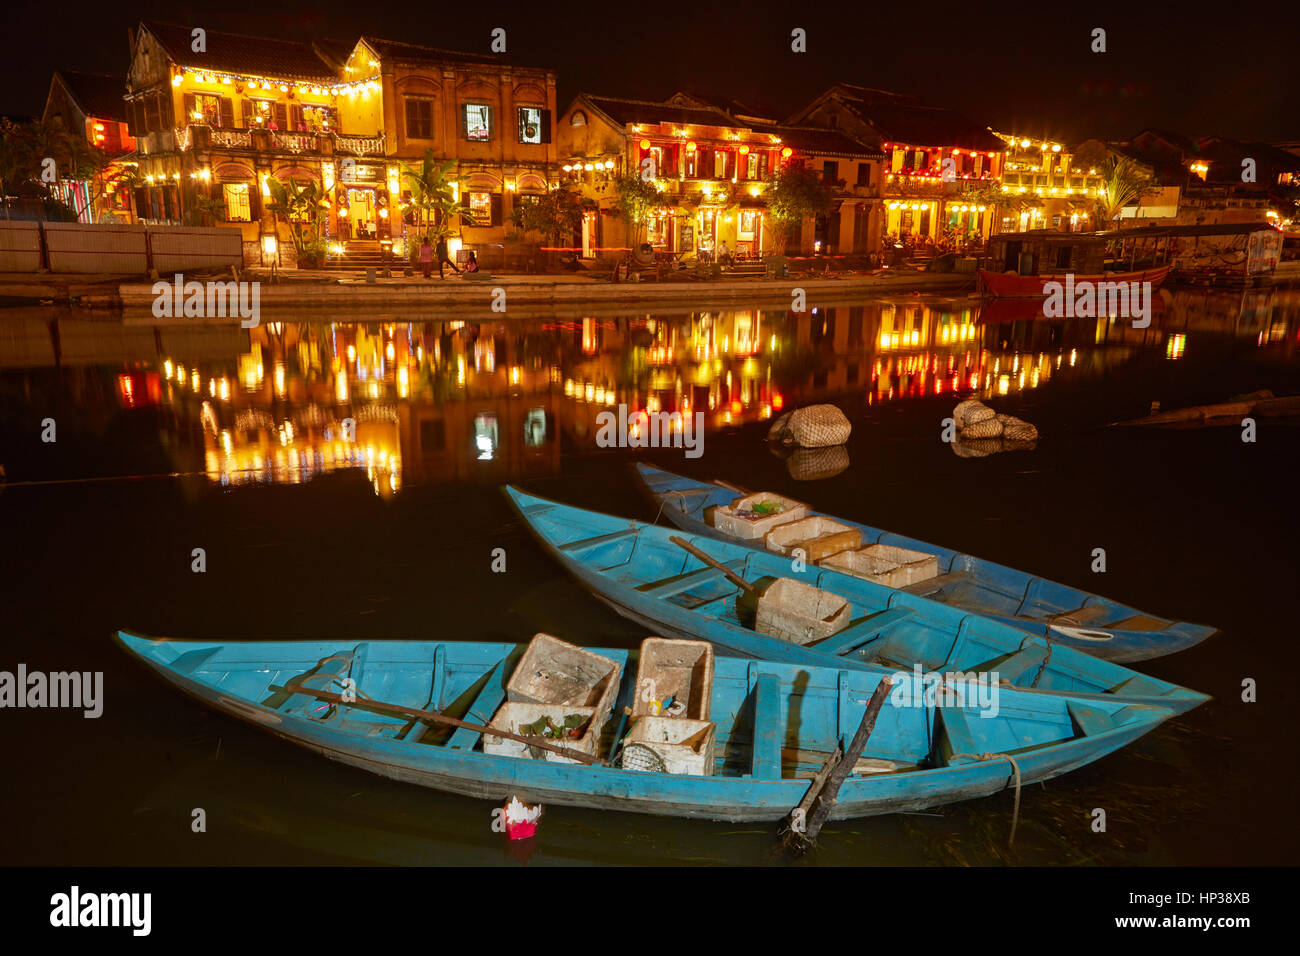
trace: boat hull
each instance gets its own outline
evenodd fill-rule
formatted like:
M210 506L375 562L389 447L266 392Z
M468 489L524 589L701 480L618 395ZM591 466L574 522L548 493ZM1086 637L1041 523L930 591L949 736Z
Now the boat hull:
M1063 288L1067 281L1067 274L1024 275L978 270L981 287L987 295L997 298L1026 298L1045 297L1051 293L1045 288L1048 283L1057 283ZM1171 267L1166 265L1151 269L1073 276L1074 287L1079 288L1083 284L1150 282L1152 288L1158 288L1168 277Z
M1177 620L1158 630L1134 629L1097 623L1081 626L1048 622L1044 617L1019 614L1026 595L1039 594L1050 597L1057 611L1086 606L1106 609L1099 619L1120 622L1133 618L1159 620L1149 614L1103 597L975 557L836 516L824 516L861 531L863 545L882 543L938 555L940 574L963 571L971 577L958 587L941 589L934 598L1039 636L1051 635L1052 640L1102 659L1126 664L1165 656L1194 646L1219 632L1215 628ZM721 540L744 544L720 533L704 519L707 507L730 503L737 491L638 463L636 470L638 481L663 516L683 530ZM756 550L763 550L760 544L751 544Z
M1184 711L1210 699L1204 694L1146 676L979 615L815 565L797 571L788 558L732 542L698 536L689 542L718 561L734 563L751 582L782 577L803 577L810 584L848 599L853 620L867 628L858 646L833 652L768 636L740 622L736 585L718 578L706 579L710 594L677 585L705 566L669 540L670 530L564 505L507 487L507 493L519 514L545 549L583 585L624 616L661 631L702 639L751 657L788 663L850 668L881 674L913 669L1011 673L1016 686L1039 693L1112 701L1118 698ZM886 611L894 611L888 638L870 629L867 620ZM712 616L695 609L709 605Z
M762 821L786 819L810 786L806 778L759 779L752 776L696 776L648 773L484 754L480 751L391 739L374 732L377 725L288 713L257 698L293 673L347 649L321 642L191 642L154 639L124 631L117 634L118 643L177 689L218 711L334 761L401 782L501 804L513 796L532 802L686 818L728 821ZM1029 739L1023 753L1009 747L1020 769L1022 785L1052 778L1098 759L1152 730L1171 715L1167 709L1112 704L1100 732L1077 736L1067 704L1008 691L1003 698L1009 726L1038 722L1040 739ZM1000 758L884 774L852 775L843 785L831 818L842 819L921 809L992 795L1013 785L1014 773L1007 758ZM774 663L718 658L717 682L732 692L715 691L715 705L734 718L759 675L776 675L785 690L797 686L811 713L831 713L849 706L848 719L858 720L876 679L820 668L800 669ZM386 678L409 664L408 696L438 658L478 662L485 667L522 649L511 645L378 641L363 644ZM623 650L597 649L627 666L633 655ZM632 682L625 679L620 701L631 698ZM357 689L379 690L362 677ZM238 675L224 667L243 667Z

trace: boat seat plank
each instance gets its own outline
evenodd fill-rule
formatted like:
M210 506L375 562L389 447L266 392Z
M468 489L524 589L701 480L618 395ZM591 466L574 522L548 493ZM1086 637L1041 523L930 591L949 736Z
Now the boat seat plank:
M1105 732L1114 728L1115 724L1110 715L1103 711L1096 708L1090 707L1077 701L1067 701L1067 708L1070 715L1078 726L1084 736L1094 736Z
M1086 624L1106 615L1110 609L1105 606L1093 605L1086 605L1079 608L1050 615L1047 620L1051 624L1074 626Z
M781 729L779 725L779 705L780 681L777 675L766 673L758 676L754 691L754 733L751 770L753 777L761 779L779 779L781 775Z
M1161 686L1161 684L1145 676L1139 674L1109 689L1107 692L1119 696L1164 696L1167 692L1167 688Z
M626 528L618 531L600 535L560 545L559 550L568 553L574 553L594 548L604 544L620 540L626 537L637 535L640 529L635 528Z
M470 706L464 718L466 722L487 725L506 697L506 661L502 659L490 673L484 686ZM480 733L458 726L446 744L448 749L472 750L478 741Z
M942 589L949 586L965 582L972 577L971 572L965 571L958 571L944 574L896 589L905 593L917 595L926 595Z
M646 596L654 598L667 598L725 577L721 570L711 567L705 567L685 574L675 576L640 586L638 590ZM728 569L739 574L747 562L742 558L725 562Z
M1000 679L1006 680L1013 683L1028 671L1041 665L1047 655L1047 649L1045 645L1036 644L1025 647L999 663L991 667L981 667L980 671L989 670L996 671Z
M895 626L912 617L914 613L911 608L898 607L883 611L861 620L841 631L831 635L812 645L817 650L836 655L842 655L854 650Z
M971 729L967 715L961 708L938 707L944 726L947 748L943 753L944 761L952 766L973 762L975 758L963 757L953 760L953 754L979 754L981 750Z

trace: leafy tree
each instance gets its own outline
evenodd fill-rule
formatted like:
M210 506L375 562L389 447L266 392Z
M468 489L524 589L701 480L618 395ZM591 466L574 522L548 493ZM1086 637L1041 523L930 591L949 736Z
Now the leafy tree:
M783 254L791 236L807 217L820 215L829 211L833 202L830 188L816 171L794 162L785 162L768 177L765 195L769 217L774 226L774 239L776 251Z
M635 248L644 241L647 224L653 211L662 204L661 194L653 182L645 180L635 173L626 173L613 180L617 201L618 212L628 223L629 244Z
M562 186L532 200L517 204L512 211L511 220L523 230L539 233L554 246L559 246L570 240L581 227L585 212L594 205L575 190Z

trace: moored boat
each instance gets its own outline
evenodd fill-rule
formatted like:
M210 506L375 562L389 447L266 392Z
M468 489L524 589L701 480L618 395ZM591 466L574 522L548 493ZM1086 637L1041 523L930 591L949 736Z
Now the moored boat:
M1076 274L1054 273L1031 275L1022 275L1011 273L996 273L981 269L978 274L981 286L989 296L1007 298L1040 298L1049 296L1048 283L1054 283L1063 289L1070 283L1081 289L1085 282L1097 286L1103 283L1125 284L1138 283L1150 283L1152 289L1158 288L1168 276L1171 266L1165 265L1156 268L1080 275Z
M579 582L622 615L668 637L701 638L744 655L793 663L893 672L898 669L992 675L1014 687L1097 700L1125 699L1185 711L1207 700L1208 696L1072 649L1046 636L1035 636L998 621L810 562L802 569L789 557L710 537L681 538L690 548L681 547L673 530L564 505L507 486L507 495L539 541ZM758 622L752 594L782 579L812 586L842 599L847 626L814 642L794 642L754 629Z
M882 544L936 556L936 576L905 587L911 592L1012 625L1030 634L1050 636L1052 640L1106 660L1128 663L1164 656L1193 646L1219 632L1213 627L1162 618L1104 597L967 554L832 515L833 520L859 530L863 545ZM686 531L733 541L708 522L711 509L730 504L742 491L734 486L697 480L640 463L635 470L642 487L669 521ZM762 549L761 538L748 544Z
M449 731L378 708L379 701L396 710L435 711L481 719L505 700L507 680L526 650L522 645L457 642L364 641L217 642L153 639L121 630L118 642L172 685L213 708L333 760L400 781L500 803L514 795L545 803L702 819L749 821L783 819L800 802L826 757L853 734L884 673L718 656L711 685L711 714L718 730L711 774L651 772L484 753L480 735L459 728ZM897 677L909 693L888 695L859 763L840 789L832 818L841 819L920 809L991 795L1015 785L1050 779L1114 751L1166 721L1172 711L1118 699L1098 701L1001 689L995 710L973 703L927 702L905 674ZM319 678L353 681L355 702L331 705L291 690ZM635 651L600 649L622 667L617 707L633 702ZM618 731L604 736L603 755Z

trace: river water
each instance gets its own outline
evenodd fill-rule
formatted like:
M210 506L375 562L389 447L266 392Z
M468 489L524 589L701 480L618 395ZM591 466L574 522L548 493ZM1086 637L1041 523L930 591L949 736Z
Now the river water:
M1260 389L1300 394L1300 290L1164 293L1147 330L1116 320L1036 321L1015 306L929 296L866 300L796 315L769 309L444 318L434 315L264 314L260 327L154 325L152 318L37 308L0 310L0 523L4 633L0 669L103 671L104 715L91 721L72 711L1 710L3 864L535 863L775 862L773 825L705 824L551 806L536 839L511 846L490 829L492 805L395 783L314 756L196 705L126 658L108 639L116 627L191 639L423 639L521 641L542 630L588 646L634 647L646 635L577 588L531 541L498 490L506 481L566 502L649 520L656 516L628 479L634 460L786 494L829 512L984 556L1169 616L1219 626L1223 633L1198 647L1138 668L1213 695L1214 700L1100 762L1024 791L1015 848L1008 848L1011 792L937 811L831 824L808 862L828 864L1230 864L1295 862L1294 761L1297 428L1262 419L1253 443L1240 428L1112 429L1107 423ZM704 452L599 447L597 413L617 407L704 413ZM939 439L954 402L972 395L1039 426L1038 447L967 458ZM846 455L782 457L764 441L773 416L813 401L838 404L854 424ZM492 549L506 549L507 573L490 573ZM205 549L206 573L191 572L192 549ZM1093 549L1106 549L1105 575L1091 571ZM191 832L193 809L206 811L207 833ZM1245 679L1257 681L1257 703L1241 700ZM1106 810L1106 832L1092 830L1095 808ZM355 442L342 440L346 417L355 420Z

